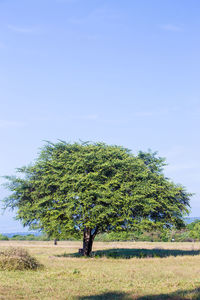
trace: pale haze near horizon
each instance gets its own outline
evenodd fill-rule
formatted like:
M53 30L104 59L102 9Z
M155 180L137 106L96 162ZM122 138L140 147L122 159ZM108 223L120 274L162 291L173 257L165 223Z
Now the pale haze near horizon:
M200 116L200 88L199 84L200 72L200 2L183 0L153 1L142 0L138 1L126 0L28 0L0 0L0 97L1 101L0 120L1 153L0 158L0 176L15 174L15 169L34 161L44 140L55 141L60 139L72 142L80 140L87 141L103 141L109 144L121 145L130 149L136 154L139 149L145 151L150 148L166 158L169 165L165 169L165 174L175 182L183 184L189 192L196 193L191 199L191 216L200 216L200 158L199 153L200 143L199 138ZM0 232L8 232L25 231L19 223L13 220L14 213L6 211L0 218ZM0 198L4 198L9 193L1 187Z

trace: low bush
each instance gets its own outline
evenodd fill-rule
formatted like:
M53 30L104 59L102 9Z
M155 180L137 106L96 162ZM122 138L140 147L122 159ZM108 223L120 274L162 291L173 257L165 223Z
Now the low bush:
M22 248L17 248L11 247L4 250L0 251L0 270L12 271L13 270L35 270L42 267L42 265L24 249Z

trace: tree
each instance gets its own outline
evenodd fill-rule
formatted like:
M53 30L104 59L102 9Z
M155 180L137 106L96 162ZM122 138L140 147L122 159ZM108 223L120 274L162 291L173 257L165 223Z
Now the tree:
M192 223L187 225L187 227L189 230L189 235L191 238L199 240L200 238L200 220L197 220L193 222Z
M52 237L57 239L69 234L78 236L83 235L83 254L88 257L91 253L93 241L97 233L112 231L127 231L142 228L146 230L150 228L167 228L173 224L179 227L183 225L183 214L188 213L189 201L190 196L181 185L176 185L162 174L163 159L157 158L155 153L140 152L138 156L134 156L128 149L118 146L112 146L101 143L76 143L72 144L61 141L57 143L49 143L45 144L34 164L17 169L19 176L7 176L7 188L13 193L3 201L7 208L17 209L17 219L21 220L24 226L28 226L33 229L39 228Z

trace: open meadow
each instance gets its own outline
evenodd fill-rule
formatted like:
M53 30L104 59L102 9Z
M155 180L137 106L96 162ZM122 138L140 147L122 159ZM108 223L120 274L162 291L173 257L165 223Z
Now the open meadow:
M5 241L0 241L0 250L10 246L25 248L44 265L43 269L35 271L0 271L0 300L33 299L75 299L77 300L124 299L200 299L200 243L168 243L134 242L112 242L106 243L98 242L94 243L94 251L96 251L96 257L92 258L74 257L73 253L76 253L81 246L81 242L58 242L57 246L53 246L53 242Z

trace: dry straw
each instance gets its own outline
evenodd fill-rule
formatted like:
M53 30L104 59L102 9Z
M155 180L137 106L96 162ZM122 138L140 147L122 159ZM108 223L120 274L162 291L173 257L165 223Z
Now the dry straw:
M35 270L42 267L42 265L33 257L29 254L27 250L20 248L18 248L10 247L2 251L0 251L0 270L12 271L13 270Z

